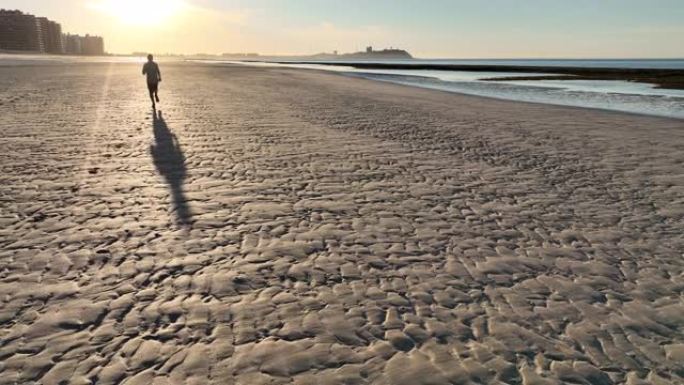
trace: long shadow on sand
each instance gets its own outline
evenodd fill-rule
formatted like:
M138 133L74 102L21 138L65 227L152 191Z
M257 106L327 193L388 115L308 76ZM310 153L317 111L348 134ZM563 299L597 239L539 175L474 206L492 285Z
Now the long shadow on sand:
M173 207L176 214L178 224L184 226L190 226L192 219L192 214L188 205L187 200L183 191L183 184L186 177L186 170L185 159L179 143L176 136L171 132L164 119L161 111L157 112L153 112L153 130L155 141L150 150L156 168L160 174L166 181L170 189Z

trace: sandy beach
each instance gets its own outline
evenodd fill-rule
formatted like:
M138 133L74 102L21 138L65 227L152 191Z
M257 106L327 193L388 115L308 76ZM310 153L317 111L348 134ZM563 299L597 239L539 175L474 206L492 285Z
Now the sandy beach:
M0 67L0 384L119 384L123 385L212 384L540 384L684 384L684 121L594 110L484 99L307 70L162 63L160 115L153 117L139 64L85 64Z

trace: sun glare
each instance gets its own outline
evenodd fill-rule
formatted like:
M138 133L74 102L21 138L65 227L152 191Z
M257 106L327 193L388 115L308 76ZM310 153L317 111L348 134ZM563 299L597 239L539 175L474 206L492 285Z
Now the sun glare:
M100 0L93 4L95 8L118 19L123 23L133 25L159 25L169 21L174 16L178 15L186 5L183 0Z

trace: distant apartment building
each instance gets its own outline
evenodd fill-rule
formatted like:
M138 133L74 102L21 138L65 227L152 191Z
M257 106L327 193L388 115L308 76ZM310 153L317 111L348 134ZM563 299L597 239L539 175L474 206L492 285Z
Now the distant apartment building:
M30 51L40 53L86 55L104 55L104 41L102 37L89 35L81 36L77 35L63 34L61 25L44 17L38 17L15 10L8 10L0 9L0 50L19 51Z
M24 51L45 52L45 47L42 38L42 32L40 23L35 16L23 13L19 11L0 9L0 49L18 51Z
M77 35L66 34L64 37L64 42L66 53L73 55L78 55L82 54L82 46L81 37Z
M104 55L104 41L102 37L87 35L84 36L67 34L64 37L66 52L67 54L78 55Z
M93 36L86 34L82 41L82 47L83 51L82 54L87 55L104 55L104 41L102 37L97 36Z
M62 31L61 25L44 17L38 17L37 20L39 25L44 47L44 52L55 54L64 54L65 50L63 42Z

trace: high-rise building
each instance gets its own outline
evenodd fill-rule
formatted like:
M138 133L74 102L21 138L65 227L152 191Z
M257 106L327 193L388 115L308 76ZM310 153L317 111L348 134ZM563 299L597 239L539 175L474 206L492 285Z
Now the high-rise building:
M86 34L86 36L82 38L83 55L104 55L104 42L102 37L97 36L93 36Z
M53 49L53 53L60 54L64 54L65 50L64 43L62 37L62 28L60 24L56 22L50 21L50 41L47 49Z
M77 35L63 34L61 25L44 17L38 17L15 10L8 10L0 9L0 50L21 51L30 51L42 53L61 54L65 53L79 55L104 55L104 42L102 37L87 35L85 37Z
M44 17L38 17L37 19L40 26L41 34L45 52L53 54L61 54L65 53L62 37L61 25Z
M77 35L66 34L64 39L65 41L65 49L67 54L76 55L80 55L83 53L82 46L81 37Z
M83 36L67 34L64 37L66 53L76 55L104 55L104 41L102 37L89 35Z
M24 51L45 52L45 45L43 41L41 22L35 16L16 11L0 9L0 49L9 50Z

